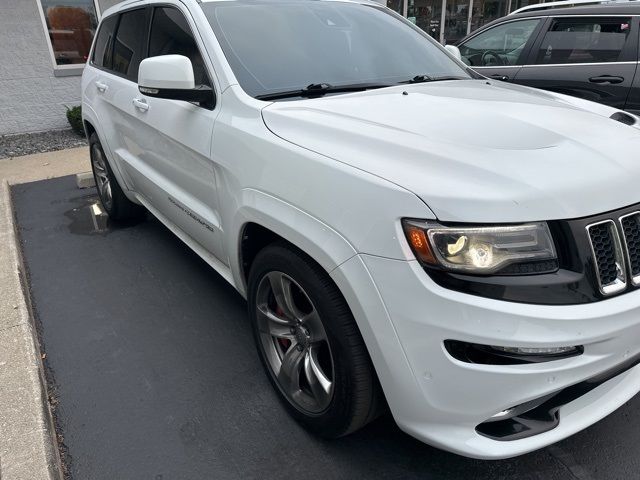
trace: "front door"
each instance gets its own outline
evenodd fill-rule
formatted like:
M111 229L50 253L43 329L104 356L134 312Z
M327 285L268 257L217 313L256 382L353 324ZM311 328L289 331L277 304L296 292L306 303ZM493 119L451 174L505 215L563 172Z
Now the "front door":
M224 261L221 249L221 230L214 169L211 159L211 147L213 127L219 108L213 108L182 101L147 97L137 91L131 101L135 103L136 113L144 125L139 137L143 139L143 171L134 172L136 183L149 202L155 208L172 223L212 254ZM187 17L188 13L177 6L159 6L153 9L148 46L148 57L175 54L188 57L193 65L195 83L212 87L211 70L205 62Z
M527 63L518 73L515 80L516 83L569 95L605 104L615 108L624 109L636 70L638 27L636 17L558 17L550 20L544 33L531 51Z

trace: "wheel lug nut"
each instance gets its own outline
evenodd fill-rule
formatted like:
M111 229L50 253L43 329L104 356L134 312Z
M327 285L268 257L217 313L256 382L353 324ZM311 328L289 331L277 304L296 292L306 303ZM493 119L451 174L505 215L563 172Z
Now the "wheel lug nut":
M296 348L297 348L298 351L302 351L304 349L303 345L299 344L298 344Z
M290 332L291 334L295 334L296 332L296 331L295 327L290 327Z

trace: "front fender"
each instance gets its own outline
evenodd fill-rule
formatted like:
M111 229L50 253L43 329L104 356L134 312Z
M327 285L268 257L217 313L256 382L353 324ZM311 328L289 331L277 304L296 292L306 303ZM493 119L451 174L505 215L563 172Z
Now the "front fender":
M241 236L245 225L249 223L255 223L270 230L285 239L310 256L317 262L329 273L341 264L356 254L356 249L339 233L323 222L285 201L267 193L251 188L241 190L241 207L236 211L231 230L235 238L227 239L232 272L236 286L241 293L246 296L246 284L240 263L240 252Z

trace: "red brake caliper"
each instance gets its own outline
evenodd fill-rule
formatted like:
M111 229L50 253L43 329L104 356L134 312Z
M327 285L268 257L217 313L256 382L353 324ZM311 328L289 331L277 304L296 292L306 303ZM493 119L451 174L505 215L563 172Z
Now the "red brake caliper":
M277 341L281 348L282 348L283 352L286 352L291 345L291 340L284 338L277 338ZM282 318L284 317L284 313L280 306L277 306L276 311L277 312L275 312L278 317Z

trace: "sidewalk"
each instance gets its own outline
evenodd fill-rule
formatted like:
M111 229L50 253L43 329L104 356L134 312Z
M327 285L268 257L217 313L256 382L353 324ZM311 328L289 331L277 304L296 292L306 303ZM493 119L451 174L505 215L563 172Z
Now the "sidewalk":
M0 160L0 182L6 180L9 184L24 183L40 180L59 177L84 172L90 171L89 156L89 147L79 147L76 148L3 159Z
M15 226L9 185L70 175L90 170L88 147L71 149L0 160L0 386L0 479L5 480L56 480L62 478L62 471L45 383L41 356L29 300L24 268Z

